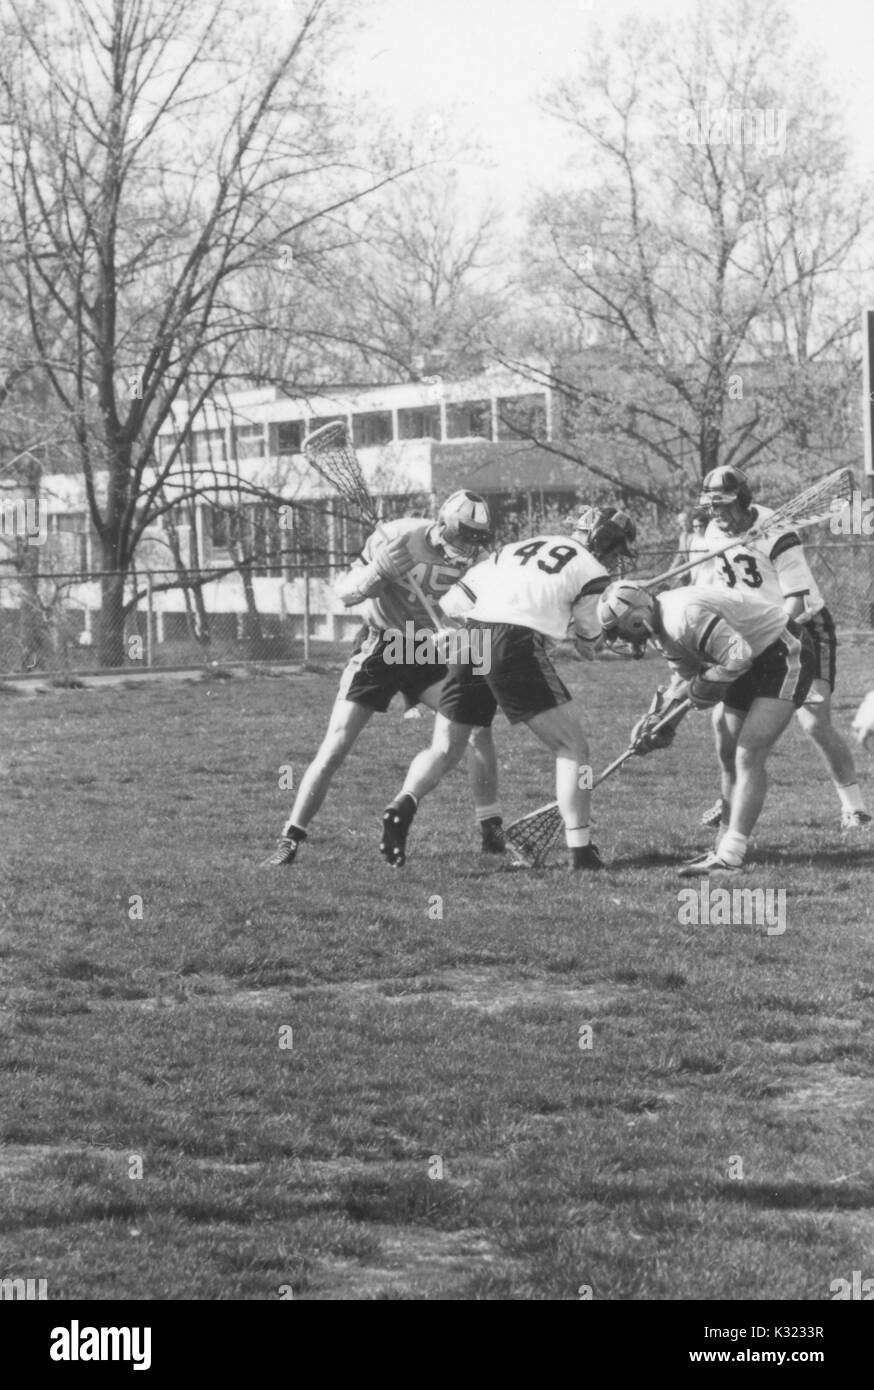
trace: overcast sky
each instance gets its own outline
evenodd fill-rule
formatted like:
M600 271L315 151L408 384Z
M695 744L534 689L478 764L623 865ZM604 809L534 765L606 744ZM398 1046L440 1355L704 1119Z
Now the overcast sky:
M574 54L583 51L593 23L609 29L623 13L659 14L691 12L691 0L543 0L368 0L358 0L366 26L356 47L350 79L402 118L448 114L454 124L459 121L478 138L494 162L494 187L516 208L532 188L558 174L564 163L564 152L554 125L537 111L537 94L574 65ZM871 104L874 51L874 4L869 0L786 0L797 19L801 39L822 50L826 70L847 99L847 118L862 165L874 169L874 121Z

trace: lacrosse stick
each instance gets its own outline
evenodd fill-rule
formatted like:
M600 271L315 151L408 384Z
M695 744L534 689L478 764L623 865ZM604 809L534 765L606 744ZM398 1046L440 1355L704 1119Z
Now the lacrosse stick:
M853 473L845 467L830 474L775 510L772 515L746 532L707 552L673 569L662 573L650 579L632 580L639 588L652 589L735 547L760 538L779 528L800 529L811 526L830 518L851 502L854 484Z
M360 463L349 439L345 421L338 420L330 422L307 435L302 444L302 451L307 461L342 499L352 504L370 528L375 529L380 523L376 503L367 486ZM422 605L435 630L445 626L445 619L441 620L432 604L413 575L406 575L405 579Z
M532 812L507 826L504 831L506 844L516 865L521 867L536 868L542 867L563 826L563 822L557 802L553 801ZM592 791L606 780L637 751L636 740L629 744L625 751L606 767L592 783ZM686 699L671 708L661 720L647 732L651 736L673 723L679 714L684 713L692 703Z

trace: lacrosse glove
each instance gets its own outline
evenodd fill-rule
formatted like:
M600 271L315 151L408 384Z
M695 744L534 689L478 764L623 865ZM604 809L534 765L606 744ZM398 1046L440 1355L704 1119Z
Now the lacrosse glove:
M390 581L402 578L415 564L404 537L398 536L386 541L375 549L372 561L372 565L382 580Z
M690 683L688 692L690 701L695 708L702 709L712 708L721 703L729 689L734 684L734 680L718 681L705 680L702 675L697 675Z
M631 742L634 746L635 754L644 756L652 752L669 747L672 743L676 734L676 727L667 725L655 733L655 728L664 717L664 713L647 713L636 723L631 732Z

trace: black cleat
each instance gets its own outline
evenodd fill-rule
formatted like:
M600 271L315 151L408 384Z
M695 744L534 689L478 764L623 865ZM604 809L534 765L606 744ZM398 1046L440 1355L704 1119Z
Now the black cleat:
M700 824L706 828L716 828L720 825L722 817L722 800L720 799L701 816Z
M390 866L399 867L404 865L406 857L406 842L409 829L416 810L416 803L410 795L403 795L387 807L383 814L382 823L382 836L379 847L380 852Z
M591 843L582 847L570 847L568 854L568 867L571 871L592 870L599 870L605 867L604 863L596 846Z
M287 866L291 865L295 860L299 844L307 837L302 832L296 838L284 835L278 840L275 850L258 867L265 868Z
M495 816L480 821L480 826L482 837L481 852L488 854L504 854L506 850L506 844L501 817Z

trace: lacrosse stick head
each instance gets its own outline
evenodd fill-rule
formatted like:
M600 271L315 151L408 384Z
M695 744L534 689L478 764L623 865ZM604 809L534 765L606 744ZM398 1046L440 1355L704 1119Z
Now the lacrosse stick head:
M448 559L456 563L473 561L481 550L489 548L493 540L490 512L484 497L469 491L461 490L452 494L443 504L439 510L433 533L435 543Z
M606 569L623 574L636 564L638 556L632 544L636 538L636 525L626 512L613 508L591 506L585 509L574 524L572 533Z
M703 481L699 505L707 509L709 516L728 535L739 535L749 530L752 524L751 510L753 493L748 479L741 469L729 466L722 466L708 472Z
M620 579L608 586L599 598L597 612L604 635L608 643L618 640L629 644L633 656L642 657L649 639L654 636L657 611L655 598L643 587Z
M317 454L349 446L349 437L346 423L344 419L339 418L323 425L306 435L302 443L302 451L306 454Z
M550 803L504 827L504 837L515 866L536 869L543 866L564 824L556 803Z
M306 460L341 498L352 505L370 525L378 521L376 505L369 491L358 459L350 441L345 421L340 419L327 423L306 436L301 447Z

